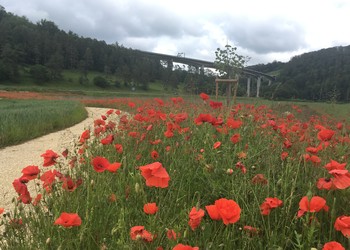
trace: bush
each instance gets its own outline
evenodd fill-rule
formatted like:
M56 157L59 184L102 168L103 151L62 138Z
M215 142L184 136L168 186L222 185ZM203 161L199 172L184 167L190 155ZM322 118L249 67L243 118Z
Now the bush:
M37 83L41 84L45 82L50 80L49 73L49 72L46 66L40 65L41 64L37 64L35 65L30 67L30 71L29 72L32 78L37 81Z
M110 86L109 82L103 77L101 76L96 76L93 81L95 83L93 84L101 88L106 88Z

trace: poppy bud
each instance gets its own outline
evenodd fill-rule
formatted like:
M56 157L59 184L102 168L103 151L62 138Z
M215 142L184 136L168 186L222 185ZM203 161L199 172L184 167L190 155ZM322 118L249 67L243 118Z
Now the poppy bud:
M233 169L230 168L226 170L226 172L228 175L232 175L233 173Z
M46 243L47 245L50 244L51 240L50 236L48 239L47 237Z
M138 193L140 192L140 187L139 183L136 183L135 186L135 192Z

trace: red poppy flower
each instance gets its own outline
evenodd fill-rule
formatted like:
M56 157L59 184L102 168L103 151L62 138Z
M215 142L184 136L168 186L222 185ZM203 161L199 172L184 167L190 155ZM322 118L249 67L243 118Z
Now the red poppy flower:
M214 205L212 205L206 206L206 209L211 219L216 220L223 220L224 225L232 224L236 222L240 219L240 214L241 210L239 206L235 201L226 199L227 198L222 198L215 201Z
M345 237L350 238L350 216L343 216L345 215L338 217L335 222L334 226L337 231L341 231L341 232Z
M340 163L336 161L331 159L329 163L324 166L328 171L335 170L344 170L346 165L348 164L346 163Z
M239 142L240 140L240 134L236 134L232 135L230 139L233 144L235 144Z
M311 213L322 211L320 210L328 211L329 207L326 204L326 200L321 197L317 196L314 196L309 200L307 196L304 196L299 203L299 209L297 217L301 217L305 212L313 212Z
M121 154L123 153L123 148L122 144L115 144L115 148L118 153Z
M92 164L95 171L98 172L104 172L108 167L110 163L109 162L106 158L98 156L96 157L92 160Z
M209 95L208 95L204 93L200 93L199 95L203 101L205 101L209 99L210 98Z
M288 157L289 153L287 152L282 152L281 155L281 159L282 161L286 159Z
M4 208L0 208L0 215L4 212Z
M197 208L195 207L193 207L190 212L189 215L189 221L188 223L191 228L193 231L200 225L202 218L204 215L204 210L202 209L197 210Z
M325 243L322 249L323 250L345 250L345 248L339 243L335 241L333 241Z
M20 178L19 179L15 179L12 183L12 184L15 189L17 193L18 194L20 195L25 193L29 191L28 190L26 184L22 182Z
M156 203L148 203L144 205L143 210L146 214L154 214L158 211L158 207L157 207Z
M223 104L221 103L223 102L218 102L210 101L209 105L210 103L210 107L214 108L212 109L217 109L221 108Z
M46 150L46 152L40 156L44 158L44 161L43 166L45 167L54 165L56 163L56 159L60 156L58 154L51 150Z
M162 165L160 162L154 162L154 163L139 167L141 171L141 175L145 178L146 182L146 185L150 187L157 187L164 188L168 187L168 183L170 179L170 178L166 170Z
M262 203L260 207L261 213L263 215L269 215L272 209L279 207L283 205L283 202L277 198L276 197L272 198L268 197L270 198L266 198L264 202Z
M33 203L34 206L38 205L38 204L40 201L42 197L42 194L38 194L34 200Z
M220 147L221 146L221 142L219 141L218 141L214 143L213 148L216 149Z
M227 127L231 128L232 129L237 129L241 127L243 123L241 120L235 120L232 118L228 118L226 122Z
M81 134L79 142L84 143L86 140L90 138L90 130L86 130Z
M345 189L349 187L350 187L350 172L349 174L348 170L341 170L335 169L328 172L334 176L333 182L334 186L338 189Z
M176 244L172 250L199 250L199 247L193 247L189 245L177 244L177 246Z
M236 164L236 168L240 169L243 174L245 174L247 170L245 166L242 162L237 162Z
M115 137L111 134L109 135L108 135L104 138L100 140L101 144L106 145L111 144L113 142L114 138Z
M77 213L68 213L65 212L61 213L60 217L55 220L54 225L60 225L64 227L67 227L80 226L82 222L81 219Z
M109 163L109 164L106 169L107 171L111 172L115 172L121 167L121 163L117 162L113 162L115 163Z
M335 131L327 129L322 129L318 132L317 137L320 141L327 141L331 140L333 136L335 133Z
M254 184L258 184L267 185L268 181L267 180L263 174L258 174L254 176L251 181Z
M145 231L144 226L135 226L130 229L130 236L132 240L137 240L141 239L147 242L151 242L153 240L154 236L146 230Z
M28 166L24 168L23 168L21 172L23 173L21 174L23 174L21 178L23 177L27 179L27 180L31 180L36 179L38 175L40 172L39 167L37 166Z
M318 189L322 190L323 189L327 190L336 189L336 188L333 183L333 179L331 178L319 178L316 185Z
M166 235L167 233L167 238L170 240L176 240L177 238L176 232L174 230L170 229L168 229Z
M151 157L155 160L159 157L159 155L157 151L153 150L151 153Z

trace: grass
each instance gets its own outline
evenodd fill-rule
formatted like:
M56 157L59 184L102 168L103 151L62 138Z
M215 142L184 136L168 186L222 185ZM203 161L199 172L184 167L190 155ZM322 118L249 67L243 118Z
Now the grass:
M40 173L27 183L20 184L19 199L15 210L6 212L4 217L5 233L0 240L0 247L15 249L172 249L180 243L205 249L309 249L313 247L319 249L328 241L338 241L346 248L350 248L349 241L333 224L343 216L349 216L349 181L346 176L334 176L324 167L332 160L346 164L349 156L349 123L341 121L341 128L338 120L315 115L311 117L308 110L301 106L287 104L271 107L264 105L239 104L235 106L213 109L208 102L197 100L188 101L178 98L161 100L129 98L112 102L105 100L106 105L117 105L118 110L112 110L105 114L107 120L97 120L86 136L66 158L61 155L50 158L52 165L44 168L39 165ZM189 213L194 208L206 213L193 230L189 225ZM321 178L327 178L329 183L344 177L342 185L329 190L316 186ZM317 196L321 198L330 209L319 203L304 207L299 204L302 199L310 199ZM70 213L82 222L68 221L63 227L58 219L64 212ZM36 194L27 194L25 185L36 185L43 198L34 202ZM156 203L158 210L155 214L146 214L142 208L148 203ZM323 140L318 134L325 129L333 130L334 135ZM143 174L142 169L160 164L163 168ZM222 211L218 201L223 198L229 200ZM136 226L144 226L134 235L131 230ZM112 163L121 164L117 170L110 167ZM268 209L267 215L260 212L263 205ZM317 152L310 153L308 147L317 147ZM161 181L155 186L150 176ZM176 237L167 235L169 230L174 230ZM96 158L107 159L97 165ZM305 212L303 216L297 217L299 209ZM118 109L128 111L130 115L121 113ZM223 218L229 219L230 223L224 224ZM265 202L270 197L274 202ZM168 174L170 180L165 182Z
M83 105L76 101L68 101L36 100L18 100L0 99L0 148L6 146L20 143L67 127L73 125L86 118L87 114Z

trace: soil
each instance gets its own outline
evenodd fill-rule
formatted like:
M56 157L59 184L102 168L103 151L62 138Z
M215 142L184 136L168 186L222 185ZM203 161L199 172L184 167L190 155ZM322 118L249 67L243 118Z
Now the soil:
M69 128L40 137L18 145L6 147L0 150L0 208L5 208L5 212L11 210L14 206L13 200L18 197L12 185L12 181L22 176L21 171L24 167L31 165L42 166L43 162L43 158L39 155L44 154L46 150L50 149L59 154L65 150L72 148L74 144L73 142L78 139L83 131L91 126L96 118L100 118L102 114L105 114L108 109L102 108L86 108L88 112L88 118L81 122Z

